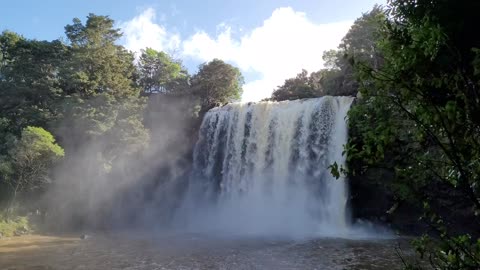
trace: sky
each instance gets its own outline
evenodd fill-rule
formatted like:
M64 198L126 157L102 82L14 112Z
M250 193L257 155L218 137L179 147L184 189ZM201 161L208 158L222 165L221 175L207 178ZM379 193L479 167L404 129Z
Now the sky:
M184 0L90 0L76 1L54 0L18 0L14 1L2 0L0 23L0 30L8 29L29 38L42 40L65 39L64 26L70 23L76 17L84 21L88 14L107 15L116 21L116 25L124 33L119 43L138 54L141 49L148 47L165 51L182 60L190 73L195 73L201 63L218 58L240 68L245 78L243 101L256 101L270 96L275 87L282 84L286 78L293 77L303 69L312 72L323 68L322 51L336 48L356 18L368 11L376 4L385 4L385 0L244 0L237 1L217 0L190 1Z

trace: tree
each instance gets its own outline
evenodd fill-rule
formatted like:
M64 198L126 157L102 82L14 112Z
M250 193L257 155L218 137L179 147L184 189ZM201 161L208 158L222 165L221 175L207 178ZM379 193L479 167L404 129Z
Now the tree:
M242 93L243 78L238 68L236 68L218 59L215 59L210 62L202 64L199 69L198 73L193 76L191 82L191 92L200 99L202 110L205 111L214 106L224 104L228 102L239 100Z
M52 134L42 128L29 126L22 130L21 137L14 145L9 154L10 161L9 168L5 167L9 165L4 164L4 172L10 170L9 176L4 178L7 181L13 192L12 201L16 199L18 193L29 190L33 190L41 188L52 181L50 173L52 168L64 155L64 150L56 143Z
M297 99L318 97L323 95L323 91L320 84L321 76L319 72L313 73L309 76L307 70L302 70L295 78L287 79L283 85L278 87L272 94L271 99L276 101L291 100Z
M5 32L0 36L3 58L3 63L0 67L0 95L3 97L0 100L0 107L2 112L2 116L9 120L10 128L11 132L18 136L23 128L29 125L46 127L48 123L54 119L58 114L56 105L61 97L62 90L59 86L59 69L63 60L65 59L66 47L59 41L55 41L49 42L45 41L27 40L11 32Z
M373 68L373 69L377 69L381 66L382 56L378 48L379 44L378 42L381 37L381 32L383 29L385 18L385 13L380 6L375 5L372 10L362 15L360 18L356 19L354 23L343 39L339 46L340 52L347 56L342 59L338 58L336 65L341 69L351 69L351 65L346 60L352 59L356 62L360 62Z
M100 94L110 95L116 97L123 97L127 96L138 95L139 91L134 82L135 67L133 63L134 55L122 47L114 43L121 37L121 32L117 29L113 28L114 21L107 16L98 16L94 14L89 14L85 25L77 18L73 19L73 24L65 26L65 32L71 44L70 58L63 72L64 80L64 91L68 94L79 94L82 98L93 97Z
M23 40L25 39L21 36L13 32L4 30L0 36L0 74L4 74L4 69L8 64L11 60L12 56L11 55L11 51L19 41ZM3 77L0 77L1 78L3 79Z
M346 149L354 171L361 173L370 168L387 166L394 174L393 190L400 199L413 199L419 204L424 206L424 219L439 237L440 243L429 243L427 236L419 239L415 245L420 254L429 256L434 269L478 269L480 265L480 245L478 232L480 204L480 105L479 93L480 81L480 37L474 34L480 3L473 1L431 1L423 0L413 1L399 0L388 2L387 11L388 15L381 42L377 43L383 62L380 66L373 61L356 67L360 80L360 88L363 98L349 113L350 126L354 136Z
M381 66L383 61L381 53L378 48L378 43L385 18L385 14L380 6L376 5L370 12L364 14L356 20L336 50L325 51L323 55L324 64L325 68L312 73L308 77L308 72L304 70L298 74L296 78L287 79L283 85L278 87L272 94L271 99L276 101L318 97L326 95L339 96L356 96L359 86L354 69L354 65L367 65L377 69Z
M109 163L113 162L119 155L116 147L128 141L137 145L122 145L127 148L141 150L148 142L148 132L143 125L143 109L146 101L140 97L140 89L136 83L136 69L133 62L133 54L115 43L121 36L120 30L114 28L114 21L108 17L89 14L85 25L78 19L74 19L72 25L65 26L65 31L71 45L70 53L62 73L62 88L66 95L61 105L63 120L57 124L57 131L67 147L77 148L94 141L100 142L103 147L98 149ZM109 137L115 131L115 136Z
M173 92L177 89L183 89L187 87L188 79L188 72L182 67L181 62L173 60L169 55L163 52L159 52L151 48L147 48L142 51L139 61L138 67L139 71L139 83L144 93L148 94L157 93L169 93Z
M322 75L321 83L326 95L356 95L359 86L354 69L354 65L365 65L377 69L381 66L383 62L381 53L378 48L381 37L381 32L384 25L385 17L384 12L380 6L376 5L372 10L364 14L356 20L338 47L338 50L331 50L324 52L323 58L326 68L319 71Z

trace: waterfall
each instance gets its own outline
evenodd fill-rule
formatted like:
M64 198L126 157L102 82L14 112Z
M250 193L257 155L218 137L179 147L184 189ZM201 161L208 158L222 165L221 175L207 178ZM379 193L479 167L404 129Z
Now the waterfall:
M349 97L327 97L294 101L247 103L235 103L212 109L205 115L194 152L194 164L189 190L184 208L189 212L189 219L185 221L190 228L197 230L208 229L220 231L256 234L309 234L340 235L346 232L348 228L347 200L348 192L345 180L332 178L328 167L335 162L340 165L344 164L343 147L347 139L346 116L353 99Z

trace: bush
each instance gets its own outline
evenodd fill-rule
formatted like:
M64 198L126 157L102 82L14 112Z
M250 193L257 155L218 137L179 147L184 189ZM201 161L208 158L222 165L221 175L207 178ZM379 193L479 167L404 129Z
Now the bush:
M15 217L17 218L9 219L4 219L0 220L0 233L1 237L9 237L22 235L31 232L31 228L30 226L28 217Z

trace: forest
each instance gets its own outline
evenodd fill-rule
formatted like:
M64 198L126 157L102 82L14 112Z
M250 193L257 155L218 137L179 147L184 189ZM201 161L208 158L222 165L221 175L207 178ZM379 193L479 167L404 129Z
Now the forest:
M136 55L118 44L122 34L111 17L89 14L84 22L76 17L65 29L66 40L44 41L24 38L21 34L5 30L0 37L0 236L20 235L32 230L68 231L90 227L103 229L145 225L151 218L165 224L186 187L185 179L191 166L193 149L203 117L209 109L241 100L243 77L238 68L218 58L200 65L196 74L189 74L182 62L167 53L146 48ZM435 269L480 269L480 37L477 33L480 2L469 0L389 0L385 6L376 6L356 20L337 48L323 53L324 68L311 73L305 70L276 88L266 102L293 100L329 96L356 96L348 115L349 138L343 153L347 161L345 166L334 163L329 166L334 177L349 177L353 219L365 219L390 226L394 230L415 236L412 246L422 260ZM155 201L149 192L159 186L171 186L160 201ZM138 209L138 205L145 204L156 207L160 209L153 217ZM406 260L402 263L405 269L425 269L418 262ZM111 209L122 209L121 214Z

